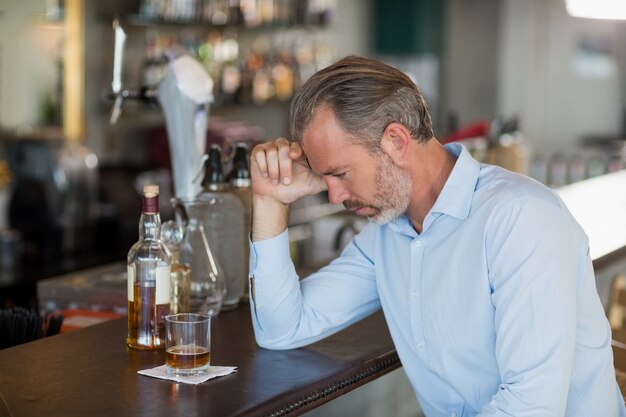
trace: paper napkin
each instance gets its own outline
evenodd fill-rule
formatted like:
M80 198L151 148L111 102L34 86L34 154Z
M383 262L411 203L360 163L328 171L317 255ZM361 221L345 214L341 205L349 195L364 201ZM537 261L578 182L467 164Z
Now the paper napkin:
M217 377L228 375L236 371L236 367L220 366L210 366L207 374L191 376L179 376L166 374L166 365L162 365L157 367L138 371L139 374L162 379L172 380L178 382L190 384L198 384Z

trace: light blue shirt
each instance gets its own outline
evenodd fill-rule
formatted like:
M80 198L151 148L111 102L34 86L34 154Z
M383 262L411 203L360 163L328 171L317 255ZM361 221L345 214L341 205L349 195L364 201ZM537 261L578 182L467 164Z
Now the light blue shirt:
M382 308L399 357L426 416L569 416L602 417L626 416L626 410L614 375L610 328L596 290L587 237L554 192L531 179L494 166L478 164L461 145L453 144L445 148L459 159L424 223L422 234L415 231L405 215L386 225L369 224L347 246L338 259L300 282L290 258L287 233L251 245L251 270L254 298L251 305L255 335L259 346L274 349L289 349L307 345L332 334Z

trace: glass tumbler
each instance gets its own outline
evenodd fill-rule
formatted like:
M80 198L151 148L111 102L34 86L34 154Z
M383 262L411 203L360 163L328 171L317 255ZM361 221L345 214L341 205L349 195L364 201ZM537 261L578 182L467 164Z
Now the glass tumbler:
M210 365L211 343L210 327L211 317L205 314L189 313L180 313L166 316L166 370L169 375L183 376L202 375L207 373Z

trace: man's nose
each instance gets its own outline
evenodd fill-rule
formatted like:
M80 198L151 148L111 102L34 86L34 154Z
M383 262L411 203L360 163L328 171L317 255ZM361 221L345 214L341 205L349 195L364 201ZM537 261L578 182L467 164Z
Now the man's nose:
M330 204L340 205L346 200L350 198L350 193L341 185L337 179L331 177L326 179L327 186L328 190L328 196Z

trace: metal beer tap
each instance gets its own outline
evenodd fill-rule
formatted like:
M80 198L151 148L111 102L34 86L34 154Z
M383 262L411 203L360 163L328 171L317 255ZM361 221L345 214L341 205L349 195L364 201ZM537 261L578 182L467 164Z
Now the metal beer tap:
M113 23L114 37L114 58L112 87L112 96L114 103L110 119L111 124L117 123L122 111L123 103L128 99L137 99L148 102L155 102L159 104L165 117L171 156L175 196L184 199L193 199L201 190L201 186L193 179L202 167L201 159L205 149L209 105L213 102L213 81L199 62L189 55L187 51L180 47L173 47L165 52L168 61L166 74L162 81L154 88L127 89L122 84L122 72L123 52L126 35L117 18Z
M122 80L122 71L124 47L126 39L126 34L122 27L117 19L113 20L114 40L114 51L113 74L113 79L111 85L112 94L111 98L115 101L111 113L110 120L110 124L115 124L118 120L122 112L123 103L127 99L136 99L148 102L154 102L156 97L156 90L144 87L137 90L133 90L123 87Z

